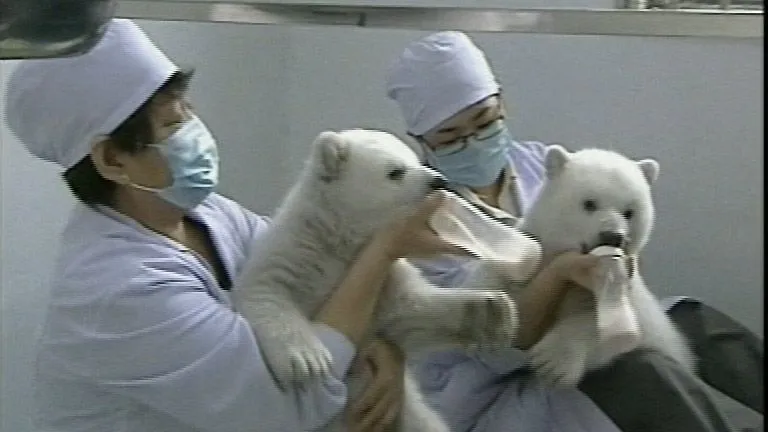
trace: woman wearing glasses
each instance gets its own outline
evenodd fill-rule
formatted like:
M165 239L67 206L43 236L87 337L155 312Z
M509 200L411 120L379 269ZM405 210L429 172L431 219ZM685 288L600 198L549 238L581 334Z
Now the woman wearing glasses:
M597 432L621 430L625 432L722 431L731 430L699 380L657 353L633 352L623 357L610 367L588 375L578 389L548 388L543 386L525 366L524 345L501 354L442 352L414 363L423 391L455 431ZM425 162L445 175L454 191L487 215L512 225L524 215L536 197L545 177L544 158L546 147L542 142L516 142L505 123L505 112L500 87L482 51L462 32L446 31L432 34L409 44L387 72L386 95L398 105L407 128ZM419 262L423 273L434 283L443 287L459 287L468 274L466 262L457 257Z

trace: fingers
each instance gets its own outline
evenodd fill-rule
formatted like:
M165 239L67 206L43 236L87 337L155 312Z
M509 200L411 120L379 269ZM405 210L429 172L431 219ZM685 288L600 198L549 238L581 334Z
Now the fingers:
M378 346L377 343L377 339L375 341L365 346L358 352L358 356L361 361L371 362L375 361L375 357Z
M382 380L374 380L369 388L364 393L362 397L357 401L354 404L350 409L350 413L353 418L356 421L365 415L365 413L370 411L375 404L380 403L380 401L387 393L390 386L387 382L382 382Z
M450 255L466 257L479 257L476 253L458 245L449 242L440 237L429 224L429 220L438 208L446 202L447 194L442 191L435 191L426 198L419 206L416 211L398 226L398 230L404 235L403 242L411 247L406 249L408 257L415 258L431 257L437 255Z
M364 358L373 372L374 378L358 401L348 407L348 422L351 432L385 432L397 418L401 408L403 392L402 385L402 367L392 367L403 362L397 347L383 340L377 340L369 346Z
M594 278L597 267L600 262L600 257L592 255L569 251L562 254L558 257L561 274L578 285L587 288L591 288L595 281Z
M601 261L601 257L593 255L587 254L579 254L573 259L575 260L574 264L580 269L589 271L598 265Z
M436 191L427 196L427 197L422 203L415 214L416 218L422 220L426 222L445 201L447 195L441 191Z
M395 423L399 419L402 408L402 404L394 404L388 411L385 415L382 421L381 420L382 429L389 427Z
M384 394L378 402L368 410L364 411L356 420L354 424L354 430L361 432L377 432L384 431L395 418L400 409L396 402L396 398L394 392L390 390Z
M574 251L565 251L555 256L554 261L557 261L557 265L567 270L567 273L572 273L582 271L588 271L595 267L600 261L600 257L589 254L584 254Z

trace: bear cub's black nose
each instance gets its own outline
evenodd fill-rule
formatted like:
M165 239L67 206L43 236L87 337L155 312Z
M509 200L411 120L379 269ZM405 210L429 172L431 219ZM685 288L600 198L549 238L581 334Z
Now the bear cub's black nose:
M430 181L429 185L431 189L435 190L446 189L448 185L446 179L442 177L435 177Z
M607 246L619 248L623 246L624 242L624 235L620 233L616 232L608 231L600 232L598 238L600 246Z

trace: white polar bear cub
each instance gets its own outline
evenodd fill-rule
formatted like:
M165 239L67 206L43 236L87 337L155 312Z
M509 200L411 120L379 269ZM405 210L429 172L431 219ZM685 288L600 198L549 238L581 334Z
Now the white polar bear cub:
M421 165L415 153L402 141L383 131L353 129L337 133L329 131L318 134L304 170L274 216L272 227L260 241L238 287L236 305L240 312L251 324L258 338L262 352L278 384L284 388L327 376L332 357L311 331L310 320L341 282L355 258L374 233L388 223L409 213L430 193L444 186L446 181L440 174ZM429 284L415 267L402 258L394 263L382 293L370 337L381 336L397 344L408 354L441 346L470 347L508 343L517 331L517 314L509 296L502 291L486 292L475 290L441 290ZM396 432L448 432L446 425L422 400L414 381L406 373L404 405ZM348 376L348 398L353 401L365 387L368 376ZM336 419L325 431L345 431L340 419Z
M658 175L660 165L653 159L633 161L616 152L599 149L587 149L571 153L562 147L555 145L548 148L545 158L547 179L537 199L522 221L521 229L539 239L545 256L568 250L580 250L586 253L597 246L606 245L622 248L626 255L636 257L648 241L655 219L651 188ZM539 375L548 383L569 386L577 385L586 371L605 366L620 354L609 349L601 349L598 339L594 298L588 291L575 289L568 293L561 306L555 325L529 352L532 365ZM693 370L694 360L685 338L680 334L655 297L646 286L635 265L630 271L629 300L635 310L642 335L639 348L658 350Z

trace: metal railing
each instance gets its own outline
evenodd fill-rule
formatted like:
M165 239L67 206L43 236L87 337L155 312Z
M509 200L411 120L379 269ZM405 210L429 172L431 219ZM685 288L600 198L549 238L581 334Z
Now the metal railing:
M642 10L624 7L613 9L505 9L490 8L362 6L275 3L240 1L119 0L117 16L147 20L217 22L263 25L307 25L426 30L434 31L448 29L479 32L539 33L569 35L610 35L633 36L746 38L763 38L763 10L694 10L664 9Z
M365 0L366 5L275 3L240 0L49 0L0 0L0 59L56 57L83 53L99 40L110 17L115 16L148 20L234 23L258 25L345 26L433 31L440 30L461 30L469 32L530 33L564 35L596 35L674 37L743 38L763 39L763 8L754 0L666 1L654 0L622 0L612 9L515 8L378 6L382 3Z
M679 0L617 0L617 8L641 10L665 9L670 10L759 10L764 10L764 0L691 0L687 1Z

